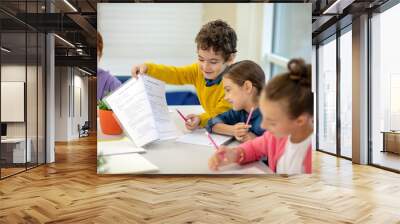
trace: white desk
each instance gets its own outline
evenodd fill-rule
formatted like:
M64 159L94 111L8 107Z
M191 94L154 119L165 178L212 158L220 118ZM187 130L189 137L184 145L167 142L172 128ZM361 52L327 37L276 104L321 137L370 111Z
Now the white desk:
M188 144L177 142L174 140L169 140L165 141L161 141L150 144L144 147L147 151L142 154L145 158L158 167L159 171L154 174L258 174L271 173L266 165L260 162L256 162L243 166L235 165L224 167L218 172L211 171L208 167L208 160L215 151L216 149L205 146ZM202 110L201 106L178 106L174 107L170 106L171 117L176 124L179 130L183 132L188 132L185 128L182 120L175 111L177 107L183 114L196 113L200 113ZM122 136L115 136L111 137L101 133L101 127L98 125L98 136L99 144L101 144L101 140L113 138L114 139L124 137ZM237 145L237 142L234 142L229 145Z
M28 143L25 152L25 138L7 138L5 139L1 139L1 144L7 147L9 145L13 145L12 151L12 155L13 159L12 158L12 163L25 163L25 159L27 158L27 162L31 162L31 145L32 143L30 138L26 138ZM4 149L3 147L2 151L10 150L8 148Z

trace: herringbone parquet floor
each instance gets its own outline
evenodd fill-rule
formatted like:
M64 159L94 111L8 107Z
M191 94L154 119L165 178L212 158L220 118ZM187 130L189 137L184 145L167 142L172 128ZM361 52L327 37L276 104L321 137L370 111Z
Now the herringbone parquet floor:
M96 139L92 137L80 141L57 145L56 154L56 163L40 167L0 181L0 223L156 223L300 223L400 223L400 175L372 167L355 165L348 161L318 152L314 152L314 173L310 176L305 175L288 177L276 176L131 176L97 176L96 171Z

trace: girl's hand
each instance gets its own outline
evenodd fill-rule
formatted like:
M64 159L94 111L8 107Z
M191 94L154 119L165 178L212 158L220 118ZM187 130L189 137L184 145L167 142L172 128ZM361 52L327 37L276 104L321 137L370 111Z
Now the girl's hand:
M210 170L217 171L218 169L218 167L227 165L233 163L237 162L238 158L238 148L230 148L226 146L222 145L218 147L219 148L209 160L208 165Z
M140 64L142 65L134 65L131 70L132 77L137 78L139 74L143 74L147 72L147 66L144 64Z
M190 114L186 116L188 119L185 123L186 128L189 130L193 130L199 127L200 121L200 117L198 115Z
M242 142L245 142L253 139L257 137L254 133L249 131L245 136L243 136Z
M244 141L245 137L249 132L249 127L250 129L251 125L246 125L245 123L241 122L234 125L233 128L234 135L237 140L241 142Z

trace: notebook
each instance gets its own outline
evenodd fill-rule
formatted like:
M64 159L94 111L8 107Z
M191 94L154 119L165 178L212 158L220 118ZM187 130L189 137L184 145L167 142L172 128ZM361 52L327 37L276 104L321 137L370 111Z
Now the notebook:
M101 157L104 164L98 167L98 173L101 174L139 174L152 172L156 172L159 170L158 167L153 164L146 159L138 153L132 153L128 154L123 154L103 156Z
M135 145L141 147L147 144L155 141L176 138L179 132L177 128L170 118L165 95L165 86L164 82L153 78L147 75L141 75L137 78L132 78L126 82L109 96L105 98L105 102L109 105L115 114L126 133L134 141Z
M117 154L136 153L141 153L146 151L145 149L141 147L137 147L129 138L125 137L122 139L118 140L114 140L98 141L97 144L97 154L100 155L113 155Z
M185 134L177 138L176 141L177 142L185 143L190 144L201 145L213 147L213 145L208 138L206 134L205 135L206 131L205 129L197 129L193 131ZM216 134L211 134L211 136L218 146L219 145L225 144L229 142L234 139L232 138L234 137L230 136Z

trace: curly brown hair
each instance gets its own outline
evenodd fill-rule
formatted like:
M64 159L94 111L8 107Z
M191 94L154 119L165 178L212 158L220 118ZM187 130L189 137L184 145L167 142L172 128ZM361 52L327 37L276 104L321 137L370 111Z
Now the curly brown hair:
M197 45L197 49L207 50L211 48L217 53L221 53L225 61L229 60L229 59L232 54L237 52L236 48L237 44L237 37L236 33L233 28L230 27L225 21L219 20L208 22L208 23L204 25L196 36L195 41Z

